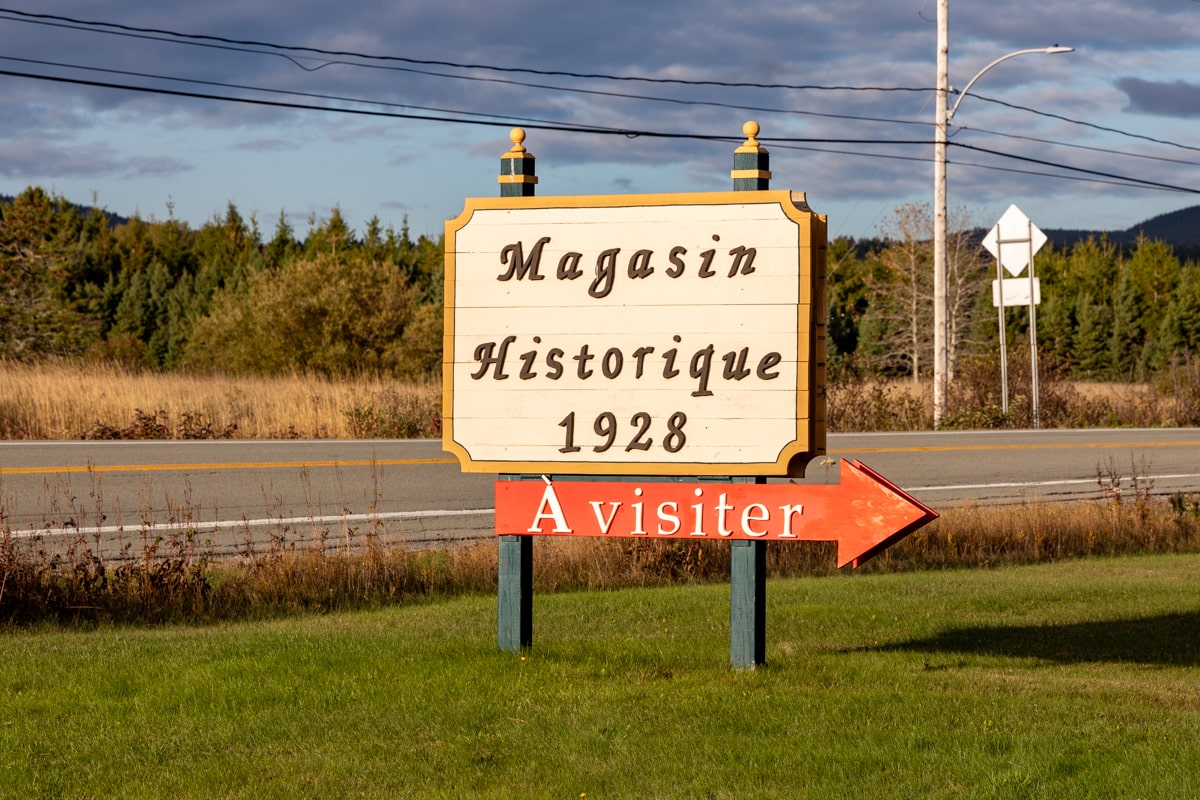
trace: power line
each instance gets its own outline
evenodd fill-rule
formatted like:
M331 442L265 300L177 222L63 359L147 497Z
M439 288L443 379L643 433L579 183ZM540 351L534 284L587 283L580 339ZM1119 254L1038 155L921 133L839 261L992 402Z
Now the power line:
M983 101L1003 106L1015 110L1025 111L1037 115L1104 132L1142 140L1157 144L1173 147L1186 150L1200 152L1200 147L1188 145L1161 139L1075 119L1049 112L1045 112L1005 101L980 95L972 94L971 96Z
M286 109L494 127L506 127L517 124L530 129L599 135L616 135L628 138L646 138L736 143L741 139L724 135L666 132L641 129L624 129L507 119L468 119L356 108L343 108L259 98L240 97L116 83L5 70L0 70L0 76L5 76L149 94L236 103ZM954 146L992 155L1074 172L1113 181L1120 181L1123 185L1199 194L1200 190L1066 165L1002 152L951 141ZM922 140L849 139L782 137L761 140L773 146L794 149L815 149L803 145L832 144L918 145L928 146L930 142ZM922 158L827 149L823 152L856 156L926 161ZM225 88L245 88L230 86Z
M673 98L577 88L565 89L561 87L518 82L495 78L475 78L396 68L401 70L442 77L517 85L525 87L647 101L686 106L703 106L743 111L815 117L848 121L916 125L929 125L923 121L870 117L793 109ZM95 72L99 72L158 80L252 90L267 93L286 94L347 102L371 103L383 106L424 108L413 104L345 97L292 90L281 90L204 80L170 76L18 57L0 56L1 60ZM456 111L449 112L479 116L495 116L475 112ZM429 110L445 111L443 109L425 108Z
M1125 181L1132 185L1195 194L1200 194L1200 189L1177 186L1169 184L1124 176L1112 173L1060 164L1030 157L1015 155L963 143L949 142L950 145L995 156L1017 160L1094 176Z
M471 70L479 70L581 79L659 84L735 88L835 91L922 92L931 91L926 87L898 87L767 83L680 79L536 69L456 62L323 49L306 46L286 45L257 40L244 40L212 35L184 33L162 29L148 28L4 8L0 8L0 13L11 15L15 21L27 21L33 24L68 25L81 29L106 28L113 30L99 32L171 37L177 39L304 53L340 58L344 57Z
M96 72L131 77L258 92L340 102L381 106L387 108L407 108L427 112L506 120L505 124L516 124L512 116L426 106L409 103L392 102L292 90L275 89L241 84L168 76L159 74L88 66L59 62L10 56L0 56L0 60L90 72ZM565 126L569 123L549 120L521 117L525 121ZM122 84L109 87L135 89ZM232 100L237 99L219 96L223 99Z
M99 88L129 91L148 94L237 103L277 108L391 118L497 127L517 125L536 130L621 136L627 138L647 138L737 143L743 139L727 135L669 132L641 129L618 128L560 123L527 122L522 119L505 118L498 121L464 119L368 109L335 107L250 97L238 97L157 87L140 86L110 82L5 70L0 70L0 75ZM786 142L922 145L929 144L924 140L793 138L779 140ZM447 112L466 114L473 112Z
M0 19L6 13L18 13L30 16L69 20L72 24L43 21L31 21L36 24L158 41L280 57L308 72L336 65L391 71L470 82L498 84L586 95L655 102L685 106L699 106L860 122L912 125L929 125L923 121L873 117L764 106L727 103L709 100L696 100L536 83L502 78L455 74L395 65L366 64L349 61L327 61L310 68L286 53L268 52L236 46L187 41L180 42L149 34L155 32L181 37L213 39L234 43L242 43L235 40L130 27L112 23L76 21L52 15L37 15L0 9ZM393 60L419 64L454 66L505 72L530 72L534 74L601 78L611 80L640 80L636 77L603 75L588 76L572 73L532 70L484 65L461 65L450 62L425 61L399 57L350 54L360 58ZM691 82L673 79L646 79L647 82L739 87L873 91L890 91L887 87L805 86L730 83L726 82ZM126 32L101 30L95 31L77 25L106 25L126 29ZM280 49L315 50L311 48L293 48L288 46L245 42ZM32 22L24 19L12 19L21 22ZM189 80L163 77L166 80ZM127 31L141 31L146 33L132 33Z
M1136 153L1108 148L1071 143L1031 136L1004 132L966 126L956 126L955 133L961 132L971 132L1018 140L1028 141L1060 147L1069 148L1125 157L1191 166L1200 166L1200 162L1172 158L1141 153Z
M899 87L732 82L573 72L452 62L279 44L267 41L247 40L204 34L195 34L4 8L0 8L0 17L20 22L175 43L202 46L283 57L301 69L312 71L336 64L363 68L392 70L450 79L507 84L530 88L684 105L702 106L887 124L929 125L922 121L842 115L831 113L641 95L464 75L447 74L411 68L330 60L310 69L285 51L333 57L349 57L372 61L405 63L418 65L584 79L711 87L835 91L922 92L933 90L920 87ZM979 100L1085 127L1163 145L1200 152L1200 148L1129 132L1015 104L974 93ZM1079 146L1045 139L1044 143L1068 147ZM269 52L245 48L269 48Z

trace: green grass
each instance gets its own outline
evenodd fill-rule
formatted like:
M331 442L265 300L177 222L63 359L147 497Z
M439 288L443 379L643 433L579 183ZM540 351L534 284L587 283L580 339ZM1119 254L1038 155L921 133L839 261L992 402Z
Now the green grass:
M1200 563L1198 555L1158 555L1001 568L776 580L768 584L767 668L745 673L729 669L728 586L707 586L541 595L535 599L534 648L522 658L497 651L495 597L467 597L371 611L199 627L12 628L0 636L0 797L131 798L337 797L706 798L1196 798L1200 793Z

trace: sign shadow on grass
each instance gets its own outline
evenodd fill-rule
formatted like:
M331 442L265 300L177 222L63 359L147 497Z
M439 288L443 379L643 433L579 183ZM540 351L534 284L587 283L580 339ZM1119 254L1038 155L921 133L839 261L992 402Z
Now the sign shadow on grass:
M1200 610L1139 618L1042 625L951 628L930 637L874 647L854 649L862 651L907 651L949 654L967 654L1035 658L1063 663L1117 662L1167 666L1200 666Z

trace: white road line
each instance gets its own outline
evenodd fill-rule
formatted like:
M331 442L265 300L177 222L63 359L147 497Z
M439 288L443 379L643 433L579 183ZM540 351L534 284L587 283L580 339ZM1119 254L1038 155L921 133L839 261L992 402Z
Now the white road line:
M70 535L79 536L127 533L177 533L191 529L209 531L254 527L307 524L311 525L405 519L464 516L495 513L493 508L472 510L434 510L361 514L345 514L337 515L228 520L205 522L180 522L82 527L54 527L23 531L13 531L10 535L14 538L41 538Z
M226 520L207 522L180 522L82 527L50 527L25 531L13 531L8 534L14 538L43 538L68 535L87 536L127 533L177 533L192 529L210 531L284 525L313 525L367 522L389 520L465 516L495 513L493 508L466 510L431 510L381 513ZM1101 490L1095 478L1045 481L985 483L902 487L907 492L964 491L1004 488L1027 489L1060 486L1097 484L1097 491ZM1148 482L1200 478L1200 473L1141 476L1137 479L1144 484Z
M994 488L1029 488L1091 484L1096 485L1099 492L1100 486L1096 477L1086 479L1070 479L1047 481L1019 482L999 482L972 484L903 487L907 492L920 491L933 491L944 490L948 491L989 489ZM1144 483L1162 480L1195 479L1200 478L1200 474L1172 474L1174 475L1137 476L1138 483ZM1127 479L1123 477L1122 484L1132 482L1132 476Z

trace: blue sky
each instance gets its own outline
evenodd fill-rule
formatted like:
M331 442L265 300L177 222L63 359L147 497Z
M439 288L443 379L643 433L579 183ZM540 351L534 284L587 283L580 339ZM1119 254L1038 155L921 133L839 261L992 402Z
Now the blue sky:
M591 4L530 0L485 4L476 0L366 0L336 4L306 0L215 0L186 4L144 0L0 0L0 71L0 97L0 194L16 194L30 184L122 214L203 224L233 204L269 236L282 212L300 235L336 206L357 231L374 215L385 224L436 235L468 196L496 196L499 161L514 123L530 127L526 146L538 158L539 195L709 191L730 189L729 172L744 120L756 119L771 155L772 188L805 191L813 210L828 215L830 235L877 236L898 204L932 201L936 0L840 0L836 3L690 0L614 0ZM951 128L949 203L971 222L987 228L1014 202L1041 228L1123 229L1161 213L1200 204L1200 1L1018 3L950 1L950 85L961 88L990 61L1010 51L1062 43L1076 53L1017 57L986 73L962 103ZM369 112L363 115L265 106L46 81L28 75ZM579 132L570 128L602 128L626 135Z

